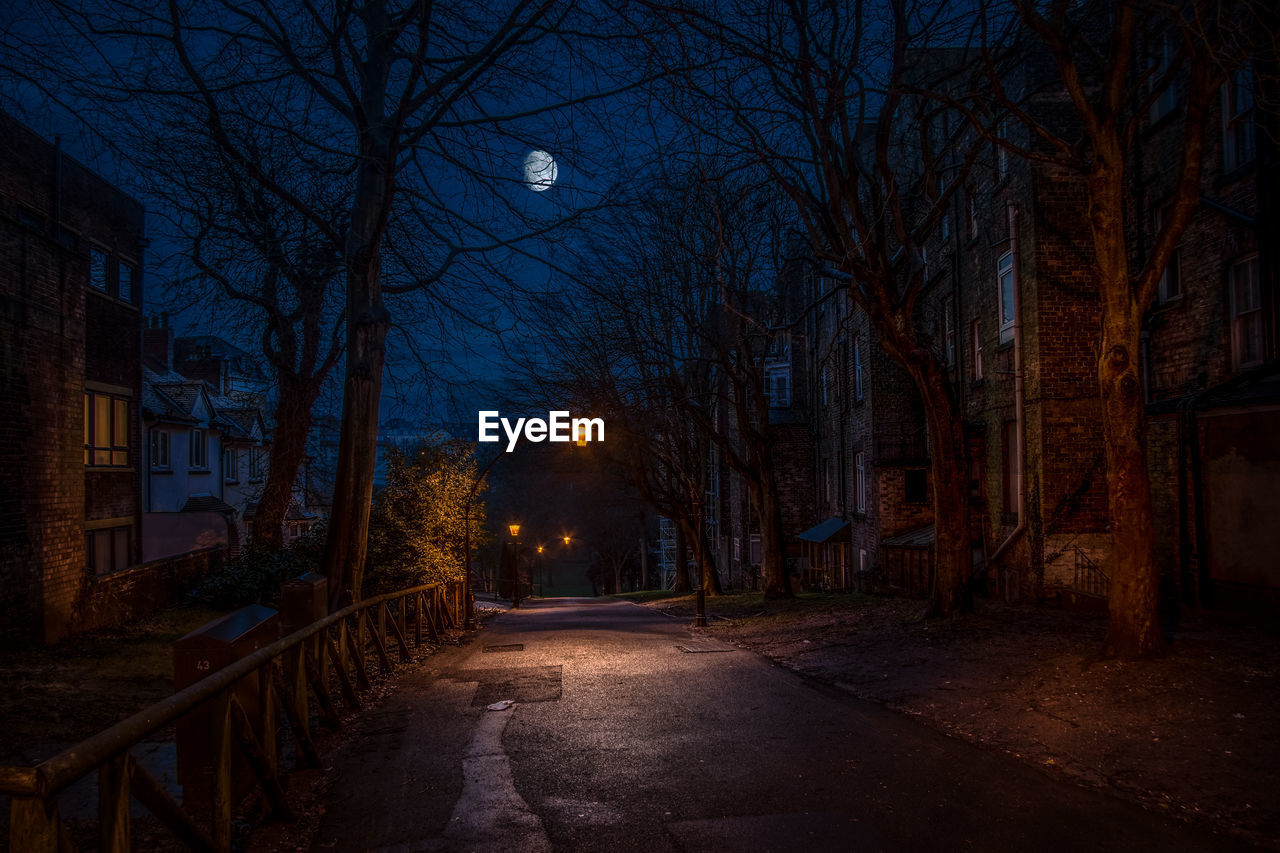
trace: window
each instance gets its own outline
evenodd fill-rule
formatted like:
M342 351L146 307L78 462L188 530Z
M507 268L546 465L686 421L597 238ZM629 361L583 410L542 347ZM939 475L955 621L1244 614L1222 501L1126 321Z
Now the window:
M225 482L230 483L237 483L239 479L239 455L236 449L228 447L223 450L222 460L223 464L223 477Z
M1004 144L1009 139L1008 124L1008 118L1003 118L996 127L996 139L994 157L996 181L1002 180L1008 175L1008 159L1009 153Z
M1017 498L1020 484L1021 468L1018 449L1017 421L1006 421L1002 428L1002 459L1003 467L1002 490L1003 505L1005 513L1017 517Z
M90 274L89 283L91 287L102 292L108 292L107 254L96 248L90 248Z
M153 429L150 434L150 465L153 470L167 470L171 469L170 454L170 433L166 430Z
M120 299L130 302L137 302L136 294L137 274L136 268L123 262L118 265L117 273L118 295Z
M87 531L86 536L86 567L92 574L101 575L126 568L132 564L132 529L129 525Z
M199 469L207 469L207 439L205 431L200 429L191 430L189 444L189 467Z
M1167 265L1162 273L1158 287L1158 302L1163 303L1178 299L1182 294L1180 272L1179 248L1175 247ZM1154 228L1153 241L1158 239L1163 226L1164 210L1157 210L1154 215Z
M977 197L976 191L973 186L969 186L966 193L968 216L968 235L970 239L976 239L979 227Z
M1177 47L1174 41L1175 31L1169 30L1159 39L1153 59L1153 66L1149 80L1149 86L1153 87L1161 85L1161 80L1172 64ZM1170 79L1151 104L1149 119L1153 123L1173 111L1176 105L1176 89Z
M863 452L857 452L855 455L855 476L856 508L859 513L866 514L867 500L867 490L865 463L865 457Z
M950 207L949 199L944 203L943 212L940 222L940 238L944 243L949 240L951 232ZM939 201L946 195L947 182L944 177L939 180Z
M1233 72L1223 85L1222 96L1224 144L1224 170L1229 172L1253 162L1256 154L1253 85L1254 87L1253 70L1249 65Z
M250 481L258 481L262 479L262 451L256 448L249 450L249 477Z
M863 400L864 394L864 381L861 338L856 336L853 343L855 400L859 401Z
M976 319L971 322L971 369L972 379L975 381L981 380L983 376L982 342L980 325L980 321Z
M927 472L923 469L906 469L904 473L904 501L908 504L921 505L927 503Z
M1263 359L1263 322L1258 257L1255 253L1233 264L1230 276L1231 337L1233 364L1235 369L1246 368L1261 363Z
M1013 329L1015 322L1015 279L1012 254L1007 252L1000 256L998 263L998 278L1000 298L1000 342L1004 343L1013 340Z
M947 366L955 365L956 355L955 312L955 301L953 296L947 295L942 302L941 332L940 336L942 340L944 361Z
M84 460L86 465L92 467L123 467L129 465L129 403L127 399L94 392L86 392L84 398Z
M790 395L789 368L783 367L770 368L765 377L766 387L766 394L771 408L784 408L790 406Z
M820 401L822 406L827 406L829 402L829 365L824 363L820 368Z

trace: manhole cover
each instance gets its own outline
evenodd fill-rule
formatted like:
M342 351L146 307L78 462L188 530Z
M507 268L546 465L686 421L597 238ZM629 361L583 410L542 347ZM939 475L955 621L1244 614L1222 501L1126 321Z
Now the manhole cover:
M524 644L519 643L514 644L498 645L484 646L483 652L486 653L512 652L524 650Z

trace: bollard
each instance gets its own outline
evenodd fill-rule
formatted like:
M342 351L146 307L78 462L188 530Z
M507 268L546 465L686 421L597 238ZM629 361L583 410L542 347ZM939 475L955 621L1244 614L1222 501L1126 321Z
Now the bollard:
M699 588L696 592L696 613L694 627L706 627L705 596L705 589Z

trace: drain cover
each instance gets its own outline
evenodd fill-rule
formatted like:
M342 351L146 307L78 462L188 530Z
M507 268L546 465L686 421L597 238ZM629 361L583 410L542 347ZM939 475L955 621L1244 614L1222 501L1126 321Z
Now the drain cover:
M484 653L490 653L523 651L525 645L521 643L512 644L486 646L482 649Z

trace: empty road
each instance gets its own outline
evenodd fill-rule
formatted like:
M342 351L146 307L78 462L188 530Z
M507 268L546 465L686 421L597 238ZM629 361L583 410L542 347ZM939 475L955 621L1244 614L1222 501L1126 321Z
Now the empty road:
M758 656L694 634L686 624L629 603L598 599L553 599L535 602L491 620L467 646L443 650L418 670L403 673L388 699L359 718L351 742L330 756L338 784L330 793L315 849L345 851L782 851L1015 850L1054 851L1233 850L1242 845L1182 825L1100 793L1064 784L1008 756L950 739L909 719L800 677ZM505 699L515 703L504 710L486 710Z

